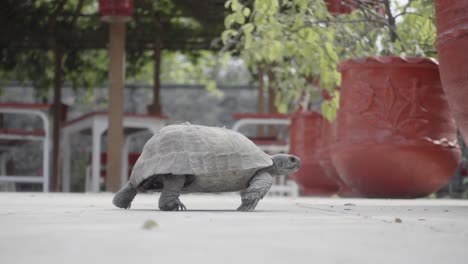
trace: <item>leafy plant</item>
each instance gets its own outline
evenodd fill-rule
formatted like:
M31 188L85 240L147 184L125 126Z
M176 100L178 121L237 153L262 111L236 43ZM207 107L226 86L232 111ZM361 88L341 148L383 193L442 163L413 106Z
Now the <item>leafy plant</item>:
M293 111L300 106L304 109L314 109L319 102L321 110L327 118L334 119L336 112L340 75L336 68L338 62L347 58L394 54L395 55L417 56L434 55L433 43L435 36L434 16L432 4L434 0L412 0L400 5L398 1L382 0L354 0L342 1L356 8L351 14L333 15L328 12L326 2L322 0L256 0L252 3L238 0L228 0L225 6L231 11L224 21L226 29L221 36L224 44L224 50L236 50L251 68L258 65L269 68L275 75L269 82L275 82L277 108L284 112ZM333 100L324 98L319 90L325 90L330 95L334 95Z

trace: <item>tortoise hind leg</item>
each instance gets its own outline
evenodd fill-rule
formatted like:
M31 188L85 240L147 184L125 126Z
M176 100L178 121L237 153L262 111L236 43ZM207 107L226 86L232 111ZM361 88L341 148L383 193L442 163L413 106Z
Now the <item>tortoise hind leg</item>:
M185 175L165 175L163 180L164 186L159 199L159 206L160 210L167 211L185 211L186 209L185 205L179 200L179 198L181 191L184 186L185 181L186 177Z
M113 204L118 207L126 209L130 208L132 202L137 193L137 190L133 188L132 187L129 182L117 193L116 193L113 199Z
M241 196L242 202L241 206L236 210L240 211L253 211L257 205L260 200L264 197L271 187L273 183L273 178L269 173L262 171L258 171L252 178L249 183L249 187L241 192Z

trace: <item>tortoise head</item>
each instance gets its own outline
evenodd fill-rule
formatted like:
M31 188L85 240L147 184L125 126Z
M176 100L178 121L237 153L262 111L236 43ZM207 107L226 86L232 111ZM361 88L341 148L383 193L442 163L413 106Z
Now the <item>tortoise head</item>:
M272 167L276 167L277 174L280 175L287 175L291 173L293 173L299 170L301 163L301 161L299 157L293 155L285 154L274 154L276 155L272 155L274 166Z

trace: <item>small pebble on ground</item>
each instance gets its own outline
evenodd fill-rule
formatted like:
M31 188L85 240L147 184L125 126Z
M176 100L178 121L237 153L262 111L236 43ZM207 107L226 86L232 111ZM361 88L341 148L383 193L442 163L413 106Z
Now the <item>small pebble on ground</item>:
M157 222L153 220L150 219L145 221L142 227L143 229L150 230L158 228L159 226Z

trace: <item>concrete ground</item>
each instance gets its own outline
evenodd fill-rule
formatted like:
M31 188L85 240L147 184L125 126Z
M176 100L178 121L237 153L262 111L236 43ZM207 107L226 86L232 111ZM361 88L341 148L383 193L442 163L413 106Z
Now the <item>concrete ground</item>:
M254 212L244 213L235 211L240 202L239 197L234 195L187 195L180 197L190 211L184 212L163 212L156 210L157 195L138 195L129 210L116 209L111 203L112 195L108 193L96 194L84 194L0 193L0 264L23 263L235 263L373 263L425 263L468 263L468 201L419 199L415 200L400 200L317 198L290 198L266 197Z

